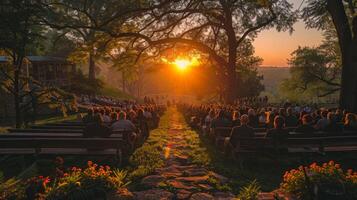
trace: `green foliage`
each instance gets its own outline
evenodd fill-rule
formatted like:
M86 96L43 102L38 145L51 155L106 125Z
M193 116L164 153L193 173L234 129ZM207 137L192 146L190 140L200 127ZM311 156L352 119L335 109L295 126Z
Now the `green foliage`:
M353 199L357 198L357 172L353 172L352 169L348 170L346 174L341 168L339 164L334 163L334 161L329 161L331 162L325 163L320 166L316 163L314 163L307 167L300 166L298 169L293 169L289 171L285 172L281 186L282 190L293 195L299 199L309 199L314 197L312 196L318 196L322 199L328 199L329 195L342 198L340 199Z
M290 69L291 78L282 81L280 89L282 96L292 101L296 101L311 102L311 99L322 98L326 96L332 96L340 90L341 62L341 56L337 41L336 40L336 33L330 29L325 30L325 39L319 47L300 47L292 53L292 57L290 61L291 68Z
M105 84L99 79L91 80L87 77L84 75L82 71L77 71L71 78L71 82L70 91L75 93L84 94L98 94L99 91L103 88L103 84Z
M90 161L88 161L88 167L85 169L76 168L72 168L69 173L65 173L63 177L60 177L54 181L52 187L50 184L48 189L49 193L45 194L47 199L91 199L104 198L109 191L115 191L122 187L126 187L128 183L125 180L127 173L126 171L121 171L116 169L112 170L107 166L98 166Z
M101 89L100 94L105 95L103 96L108 96L116 98L125 99L134 99L134 97L133 96L118 89L108 85L103 85L105 86Z
M241 200L258 200L258 195L261 191L261 188L259 184L256 180L251 181L248 185L241 188L239 194L238 193L238 198Z

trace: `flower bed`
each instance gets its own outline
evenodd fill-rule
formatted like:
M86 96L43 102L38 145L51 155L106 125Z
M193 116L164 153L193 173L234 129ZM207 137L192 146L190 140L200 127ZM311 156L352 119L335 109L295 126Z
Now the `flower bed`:
M47 177L39 176L31 178L25 181L17 181L16 184L5 183L1 184L4 188L0 188L1 199L54 199L58 200L71 199L93 199L106 197L108 193L117 191L122 188L126 187L128 183L124 181L127 175L126 171L113 170L108 166L99 166L88 160L88 166L84 169L73 167L69 170L65 172L57 168L56 175L53 177ZM10 193L6 191L16 191Z
M320 165L314 163L307 167L300 166L298 169L293 169L285 173L283 177L283 181L281 184L281 190L286 193L290 194L297 199L357 199L357 172L353 172L351 168L346 172L341 169L340 165L332 161Z

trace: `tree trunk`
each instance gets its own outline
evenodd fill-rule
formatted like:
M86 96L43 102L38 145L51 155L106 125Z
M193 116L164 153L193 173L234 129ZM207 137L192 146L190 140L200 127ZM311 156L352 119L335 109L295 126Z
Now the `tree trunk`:
M89 72L88 76L89 74L89 79L91 80L95 80L96 76L95 78L95 69L96 65L95 67L94 54L92 50L89 55Z
M235 102L237 92L236 89L237 78L236 67L237 54L236 39L234 31L228 33L229 56L228 58L227 75L226 92L225 99L226 103L231 104Z
M20 128L22 124L21 109L20 104L22 100L21 101L20 86L20 82L19 84L20 78L21 68L23 59L18 56L16 59L16 55L13 62L14 68L15 66L14 75L14 85L13 92L14 100L15 118L15 124L16 128Z
M20 102L19 85L19 74L18 70L15 70L14 83L14 94L13 92L14 97L14 101L15 117L15 124L16 128L20 128L21 126L21 117Z
M341 88L340 97L340 107L347 110L352 111L357 111L357 82L355 78L357 70L357 61L356 63L357 50L356 39L353 39L351 27L350 27L343 3L342 1L332 0L327 0L327 9L331 16L335 27L337 32L340 47L341 51L342 63ZM355 18L353 21L353 30L357 29L357 21Z
M122 91L125 92L126 92L126 85L125 74L123 70L122 73Z
M236 80L237 75L236 71L237 51L237 40L235 30L233 26L233 19L232 14L231 5L228 0L228 2L223 2L222 0L222 5L224 9L225 19L224 25L227 32L228 52L228 65L226 68L227 77L225 89L225 103L232 104L233 104L236 98Z

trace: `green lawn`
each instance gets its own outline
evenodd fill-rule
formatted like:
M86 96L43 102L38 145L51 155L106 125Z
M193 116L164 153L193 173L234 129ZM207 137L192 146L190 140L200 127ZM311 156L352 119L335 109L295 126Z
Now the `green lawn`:
M77 114L71 114L73 115L69 115L65 117L61 115L59 116L55 116L42 119L36 121L35 125L40 125L48 123L56 123L66 121L72 121L77 119Z

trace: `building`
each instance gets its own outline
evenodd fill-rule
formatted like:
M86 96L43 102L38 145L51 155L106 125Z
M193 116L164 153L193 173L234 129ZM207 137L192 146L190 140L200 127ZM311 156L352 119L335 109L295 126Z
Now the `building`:
M22 66L23 72L22 74L32 78L47 86L53 86L63 88L69 87L71 83L71 75L76 72L75 65L62 57L42 56L26 56L24 60L23 67ZM4 91L0 89L0 122L11 119L14 117L14 101L12 96ZM0 56L0 65L11 64L11 59L6 56Z
M44 56L26 56L24 62L24 73L29 76L47 86L65 87L70 85L70 77L75 71L75 65L64 58L60 57ZM3 63L9 62L8 57L4 56L0 56L0 64Z

